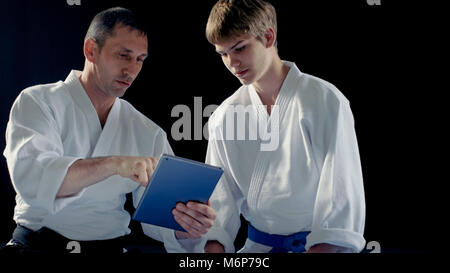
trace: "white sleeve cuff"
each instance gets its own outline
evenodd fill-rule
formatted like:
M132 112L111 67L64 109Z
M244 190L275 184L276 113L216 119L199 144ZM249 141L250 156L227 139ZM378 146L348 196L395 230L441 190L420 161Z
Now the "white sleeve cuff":
M224 246L226 254L227 253L233 253L235 252L234 241L223 229L212 227L208 232L206 235L208 241L212 241L215 240L219 242Z
M78 199L81 195L85 189L73 196L68 197L64 198L55 198L61 186L69 168L75 161L81 159L77 157L59 157L61 158L54 159L45 169L40 180L40 186L38 190L36 198L41 206L46 209L52 214L54 214L59 211L72 201Z
M325 243L331 244L348 248L352 249L355 252L360 252L364 248L365 244L365 240L362 234L355 232L347 230L339 229L320 229L314 230L307 236L307 242L305 247L307 250L316 244Z
M192 239L176 239L174 230L165 228L160 228L160 231L163 238L165 248L168 253L204 253L204 247L206 243L206 237L204 236L200 238Z

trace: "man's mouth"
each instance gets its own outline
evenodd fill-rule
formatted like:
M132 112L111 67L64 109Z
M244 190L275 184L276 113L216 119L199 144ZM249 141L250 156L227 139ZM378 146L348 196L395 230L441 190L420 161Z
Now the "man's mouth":
M128 87L131 85L131 82L120 80L116 80L119 84L119 85L123 86Z

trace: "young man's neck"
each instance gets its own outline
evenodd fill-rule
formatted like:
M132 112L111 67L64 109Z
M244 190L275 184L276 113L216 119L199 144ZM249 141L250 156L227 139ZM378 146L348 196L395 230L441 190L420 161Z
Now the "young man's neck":
M102 128L106 122L109 113L115 101L115 97L106 94L102 91L98 87L95 82L93 73L85 68L82 73L79 79L84 89L91 101L98 115Z
M268 105L269 106L274 104L290 68L284 64L281 60L278 55L276 55L273 62L263 76L257 81L253 83L253 85L258 93L264 105Z

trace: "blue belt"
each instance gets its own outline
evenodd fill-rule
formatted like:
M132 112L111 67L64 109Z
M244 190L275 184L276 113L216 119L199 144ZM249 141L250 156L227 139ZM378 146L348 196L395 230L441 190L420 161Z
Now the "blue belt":
M289 235L283 235L269 234L258 230L250 224L248 226L248 238L255 242L265 245L272 246L273 248L271 251L272 253L277 252L283 252L285 253L290 251L298 253L305 251L306 237L311 232L300 232Z

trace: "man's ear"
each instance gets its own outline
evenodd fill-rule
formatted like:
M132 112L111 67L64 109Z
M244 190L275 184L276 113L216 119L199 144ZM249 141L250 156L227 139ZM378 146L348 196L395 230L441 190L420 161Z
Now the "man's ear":
M274 46L276 39L276 34L273 28L268 28L264 35L266 48L270 48L270 47Z
M94 62L95 61L97 52L98 46L94 39L90 38L84 42L84 47L83 49L85 58L90 62Z

